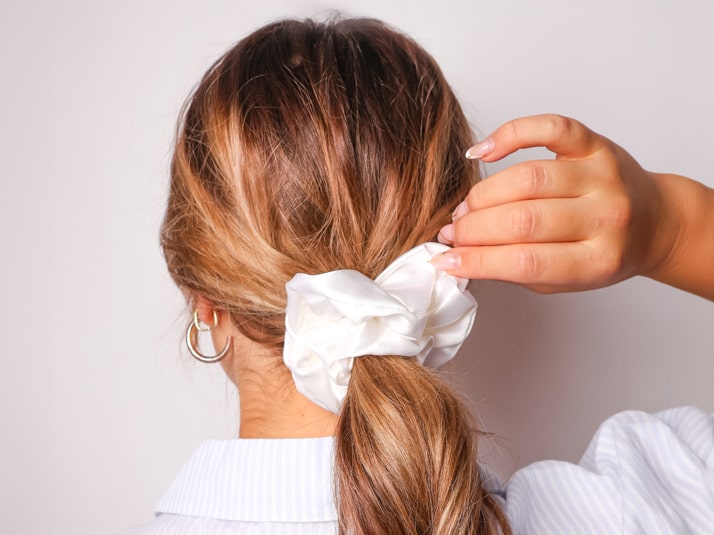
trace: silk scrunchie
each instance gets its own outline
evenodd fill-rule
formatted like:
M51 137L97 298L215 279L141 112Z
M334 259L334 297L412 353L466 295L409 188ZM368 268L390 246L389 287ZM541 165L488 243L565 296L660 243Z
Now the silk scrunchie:
M366 355L391 355L414 357L423 365L437 368L453 357L471 330L477 307L476 301L466 289L467 281L436 269L429 261L435 255L448 249L445 245L425 242L399 257L374 280L354 270L340 270L316 275L296 274L287 284L286 327L283 360L291 372L298 390L313 402L334 413L338 413L347 390L354 357Z

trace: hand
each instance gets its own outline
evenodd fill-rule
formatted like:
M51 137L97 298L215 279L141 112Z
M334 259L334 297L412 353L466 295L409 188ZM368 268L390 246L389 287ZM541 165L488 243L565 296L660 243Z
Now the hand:
M663 200L661 181L656 175L647 172L622 148L574 120L555 115L544 115L517 119L504 124L483 142L471 148L467 156L478 157L487 162L497 161L521 148L543 146L556 153L556 160L534 161L517 164L477 183L454 213L454 222L441 230L439 240L456 247L433 261L437 266L459 276L478 279L495 279L509 281L543 293L592 289L606 286L638 274L651 275L667 260L680 232L678 218L669 213L670 208Z

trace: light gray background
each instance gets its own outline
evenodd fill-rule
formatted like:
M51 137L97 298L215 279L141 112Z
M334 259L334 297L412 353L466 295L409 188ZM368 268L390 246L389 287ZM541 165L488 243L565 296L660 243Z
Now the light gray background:
M156 238L165 199L167 167L175 118L182 100L210 63L231 43L263 23L286 15L319 15L329 8L382 18L409 32L438 59L481 135L514 116L553 111L574 116L624 145L648 169L683 173L714 185L712 157L714 114L714 3L708 0L574 2L569 0L390 2L379 0L323 2L297 1L103 1L4 2L0 24L2 78L0 231L2 258L2 372L0 376L0 532L42 534L101 534L150 519L151 507L183 461L203 438L235 435L237 397L218 369L194 364L180 345L187 314L165 271ZM484 456L504 474L525 463L548 456L576 460L600 421L621 408L653 410L688 403L714 410L714 304L644 280L634 280L596 293L543 297L497 282L472 285L481 306L475 330L454 372L477 406L485 428L501 437L483 447ZM530 151L488 168L489 173L522 158L546 156L544 152Z

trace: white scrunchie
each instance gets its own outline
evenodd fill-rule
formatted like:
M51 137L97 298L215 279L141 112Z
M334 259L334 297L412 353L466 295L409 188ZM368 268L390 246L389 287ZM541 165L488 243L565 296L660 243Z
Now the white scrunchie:
M475 299L466 289L467 281L436 269L429 261L435 255L448 249L444 244L424 243L400 256L374 280L354 270L340 270L316 275L298 274L286 284L287 295L286 326L283 360L291 371L298 390L313 402L334 413L338 413L347 390L354 357L366 355L394 355L417 358L418 362L435 369L453 358L472 328L477 306Z

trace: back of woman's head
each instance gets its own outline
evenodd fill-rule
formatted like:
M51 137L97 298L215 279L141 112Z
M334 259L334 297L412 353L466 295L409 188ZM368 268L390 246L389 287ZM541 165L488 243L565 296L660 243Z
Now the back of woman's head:
M472 142L470 130L458 103L432 58L409 38L372 19L348 19L331 22L283 21L268 25L239 42L213 65L188 101L180 124L171 170L171 188L161 241L173 280L187 293L203 296L228 315L244 335L274 351L278 363L284 337L285 285L297 272L312 274L351 268L374 278L394 259L417 244L432 240L477 176L477 168L461 155ZM503 516L479 483L472 424L458 397L433 374L406 357L364 357L356 360L338 426L336 448L336 500L342 533L489 533Z

